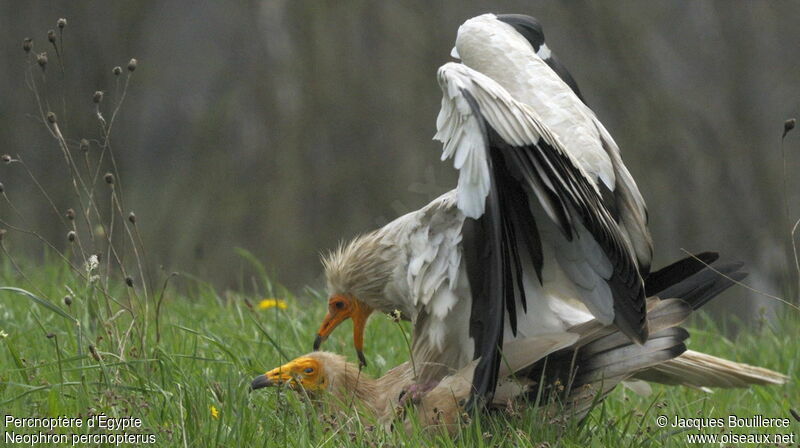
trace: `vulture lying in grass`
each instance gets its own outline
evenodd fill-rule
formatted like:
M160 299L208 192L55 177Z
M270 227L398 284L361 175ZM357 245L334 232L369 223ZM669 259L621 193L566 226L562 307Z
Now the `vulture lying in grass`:
M315 351L336 326L349 317L354 321L354 346L363 365L363 329L373 309L388 313L397 310L414 323L413 354L420 364L416 387L428 388L435 380L480 358L473 377L476 395L490 400L497 382L501 359L498 353L506 341L560 332L594 319L605 325L614 325L630 340L643 345L648 339L644 283L653 253L644 202L632 177L622 162L617 144L581 97L575 82L546 46L540 24L528 16L486 14L466 21L459 29L453 54L464 63L447 63L439 69L438 79L443 95L435 139L444 143L443 159L452 158L460 173L457 188L424 207L345 245L324 260L330 296L329 310L314 344Z
M622 381L636 379L659 383L695 387L744 387L762 384L783 384L788 379L784 375L765 369L734 362L686 349L687 331L679 326L691 313L743 276L739 264L717 264L713 267L725 277L707 267L697 272L694 268L699 262L691 258L674 264L650 276L650 285L659 293L647 300L650 339L642 345L635 344L614 325L607 325L595 319L574 326L564 332L544 334L531 338L507 342L502 351L502 362L498 370L499 383L490 405L507 405L510 400L533 400L540 389L537 382L545 380L544 398L558 399L565 407L553 405L548 412L564 412L568 416L582 418L591 407ZM473 389L474 375L480 359L440 377L435 386L406 402L402 398L416 378L414 370L424 366L406 361L377 379L370 378L357 366L347 362L343 356L326 352L312 352L255 378L251 389L282 385L304 391L309 396L345 410L354 408L365 411L388 428L394 427L398 416L405 416L404 405L413 404L424 427L444 426L453 434ZM567 385L563 390L554 384Z

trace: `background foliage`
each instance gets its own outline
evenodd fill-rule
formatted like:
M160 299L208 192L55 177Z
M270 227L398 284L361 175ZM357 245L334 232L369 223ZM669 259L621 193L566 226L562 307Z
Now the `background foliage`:
M486 11L528 13L541 19L550 45L577 79L588 101L614 135L648 203L658 266L683 255L682 251L719 250L727 257L746 261L754 286L783 296L795 294L787 269L789 220L783 216L780 138L783 120L798 113L800 58L799 2L474 1L442 0L433 2L321 1L161 2L144 0L135 2L0 2L0 90L0 140L4 153L22 155L47 187L57 186L64 168L49 162L56 145L31 117L36 107L24 85L21 38L34 37L36 51L49 50L44 34L60 16L69 18L64 55L71 68L66 74L69 130L93 129L93 91L114 91L110 69L134 56L141 62L130 95L114 132L129 205L137 213L150 258L170 270L193 272L224 287L236 285L243 268L232 247L247 247L290 287L320 283L319 252L418 207L455 184L452 169L438 160L440 148L431 140L440 99L434 71L448 58L460 22ZM62 242L61 228L18 171L0 165L0 179L43 234ZM790 134L786 144L790 219L800 215L800 186L794 174L798 165L798 137ZM8 241L10 249L40 254L38 242ZM736 307L744 315L767 302L757 297ZM71 206L69 193L53 194L60 210ZM726 303L747 297L739 288Z
M776 304L739 286L714 304L728 310L718 324L703 311L691 320L690 348L778 370L793 378L789 385L713 393L657 386L648 398L620 388L588 416L585 424L555 424L533 409L480 416L454 440L382 431L367 419L315 413L297 394L247 390L252 377L308 350L324 310L325 293L312 287L295 294L271 281L276 277L297 292L301 284L321 285L317 252L420 206L455 184L452 170L438 161L439 148L430 140L440 97L433 73L447 58L459 22L487 11L532 13L544 23L550 44L579 82L590 104L616 137L649 204L659 266L690 251L713 249L746 262L756 288L789 298L798 292L789 256L789 228L799 212L797 135L788 136L783 160L780 139L784 119L798 113L797 3L535 2L334 2L312 1L228 2L0 2L0 155L0 220L0 407L13 416L135 415L163 446L390 446L439 444L443 446L683 446L683 434L653 427L654 416L785 416L797 405L798 313L781 304L775 320L755 309ZM406 359L399 326L377 315L367 327L368 374L378 375ZM353 358L348 323L324 347ZM58 38L59 55L44 36L61 16L70 21ZM24 36L34 37L34 51L28 57L20 50ZM49 52L47 70L39 70L34 54ZM80 138L90 139L84 170ZM134 74L127 69L130 57L140 60ZM116 116L123 92L128 98Z

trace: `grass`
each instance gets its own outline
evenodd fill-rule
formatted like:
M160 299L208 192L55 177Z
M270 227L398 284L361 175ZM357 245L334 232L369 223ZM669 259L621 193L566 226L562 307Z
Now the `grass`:
M115 87L113 95L98 91L92 96L95 124L63 134L60 120L69 117L65 96L63 32L68 22L61 18L45 42L22 41L28 64L24 79L35 106L33 117L53 139L56 159L68 168L63 187L74 210L54 199L19 155L1 155L2 163L30 178L30 185L0 186L4 214L0 218L0 391L1 445L8 445L7 433L65 435L69 446L74 435L123 434L121 430L90 428L20 428L6 423L8 418L78 417L86 424L98 415L139 418L142 426L123 433L148 435L150 444L169 447L446 446L532 446L536 447L643 446L684 446L686 434L656 426L656 417L789 416L790 409L800 409L798 374L800 313L789 308L776 322L759 321L754 327L730 319L724 324L742 327L733 340L725 337L729 332L701 313L691 323L690 348L788 373L793 381L786 386L707 392L654 386L652 396L641 397L621 387L594 409L584 422L553 422L532 406L477 416L452 439L435 433L388 431L358 413L317 412L300 394L279 390L248 391L251 378L309 351L326 307L323 293L309 289L296 296L273 284L255 256L240 250L238 255L249 261L257 275L242 281L238 292L222 294L200 279L157 272L148 263L136 216L124 205L119 171L109 137L138 64L135 59L110 71ZM406 323L397 324L379 315L371 319L366 331L367 374L377 376L408 358ZM24 187L42 194L42 204L62 226L66 241L49 241L42 236L11 199ZM46 251L42 261L27 263L5 244L17 238L32 240ZM355 361L349 322L326 342L325 349L346 354ZM789 429L742 430L738 432L797 433L797 422ZM286 307L259 308L263 299L286 301ZM51 110L51 103L64 111L59 118ZM35 446L63 446L47 442ZM105 445L91 442L82 446Z
M154 322L146 334L132 335L122 351L114 334L124 334L132 325L126 312L100 325L91 325L91 300L76 294L70 307L60 302L65 290L79 291L86 280L53 262L26 269L26 281L6 262L0 273L0 286L34 282L41 292L36 299L10 291L0 291L0 329L7 335L0 342L0 405L4 414L19 417L85 416L102 413L116 417L130 416L142 419L142 428L134 431L155 434L157 446L195 447L270 446L535 446L684 446L684 436L655 426L656 416L707 417L745 416L790 417L788 409L800 407L800 390L795 379L788 386L706 392L654 385L651 397L641 397L622 387L595 408L584 423L552 424L537 410L493 413L465 426L454 441L437 435L388 433L367 419L352 415L319 414L297 394L278 390L248 391L251 378L296 356L308 352L325 309L323 295L310 289L298 297L275 289L265 277L257 282L259 292L220 295L209 285L189 280L184 281L185 294L167 294L164 300L159 342L155 340ZM722 336L724 330L702 315L693 321L690 347L739 361L769 367L797 378L800 352L798 313L790 312L779 322L763 322L731 339ZM368 374L375 376L408 358L402 334L396 324L378 314L367 327ZM348 323L333 335L324 348L342 353L354 360ZM284 298L287 308L258 309L261 298ZM65 434L90 432L86 428L59 430ZM775 429L763 429L756 432L782 432Z

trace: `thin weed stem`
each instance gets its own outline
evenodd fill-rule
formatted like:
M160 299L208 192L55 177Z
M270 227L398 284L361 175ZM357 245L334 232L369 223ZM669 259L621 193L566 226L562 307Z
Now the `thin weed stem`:
M16 158L11 161L13 163L15 162L20 164L34 183L39 191L44 197L50 206L52 210L61 222L62 224L66 225L64 218L52 199L47 192L43 187L36 177L29 168L20 155L17 155ZM18 211L17 210L17 215L22 216Z
M56 354L58 366L60 383L63 384L64 382L64 375L62 363L62 358L58 340L58 336L56 333L53 337Z
M798 253L795 234L800 224L800 218L794 224L790 233L791 237L791 242L793 254L795 265L795 269L797 276L797 280L798 296L795 298L800 305L800 261L798 258Z
M156 339L156 345L160 340L160 313L163 300L165 292L167 288L169 281L174 277L178 276L178 273L172 272L165 280L156 302L155 315Z
M41 296L45 296L42 290L38 288L34 282L28 277L18 264L15 259L7 249L4 242L0 240L0 249L3 253L8 259L11 263L14 268L17 272L37 294Z
M126 97L131 77L131 72L128 72L122 92L116 104L110 120L107 127L105 121L98 113L98 117L101 123L101 127L103 134L103 153L107 149L109 154L109 158L111 162L114 174L119 180L121 177L119 171L110 141L112 129L119 111ZM123 203L121 194L118 201L122 204ZM120 189L123 187L120 180Z
M712 266L706 263L697 257L692 253L682 248L680 249L682 251L696 260L700 262L705 266L721 276L733 282L734 283L760 295L780 302L800 312L800 307L790 302L785 299L756 289L740 281L734 279L716 269Z
M407 349L412 367L412 370L415 381L418 379L418 374L414 358L411 344L407 334L401 324L399 317L391 316L392 320L400 331ZM399 311L396 310L395 313L399 314Z
M133 250L142 284L143 290L143 295L147 304L148 294L148 286L146 280L145 282L146 276L143 266L142 259L139 254L136 243L136 239L130 229L128 222L125 218L117 190L115 187L112 191L112 203L116 208L116 210L122 220L122 224L129 239Z
M788 195L788 188L787 184L788 180L787 171L787 162L785 148L785 140L788 133L785 129L781 138L780 147L782 162L782 194L784 221L787 225L791 225ZM794 238L794 226L790 233L790 241L794 256L795 262L795 270L797 275L796 282L795 300L800 304L800 264L798 264L797 255Z

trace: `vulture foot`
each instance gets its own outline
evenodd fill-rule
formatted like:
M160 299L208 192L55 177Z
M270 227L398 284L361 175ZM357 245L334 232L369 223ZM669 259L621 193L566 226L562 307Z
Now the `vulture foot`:
M424 395L436 387L440 383L437 381L430 381L423 383L415 383L404 387L399 396L399 405L404 408L408 403L414 404L418 404Z

